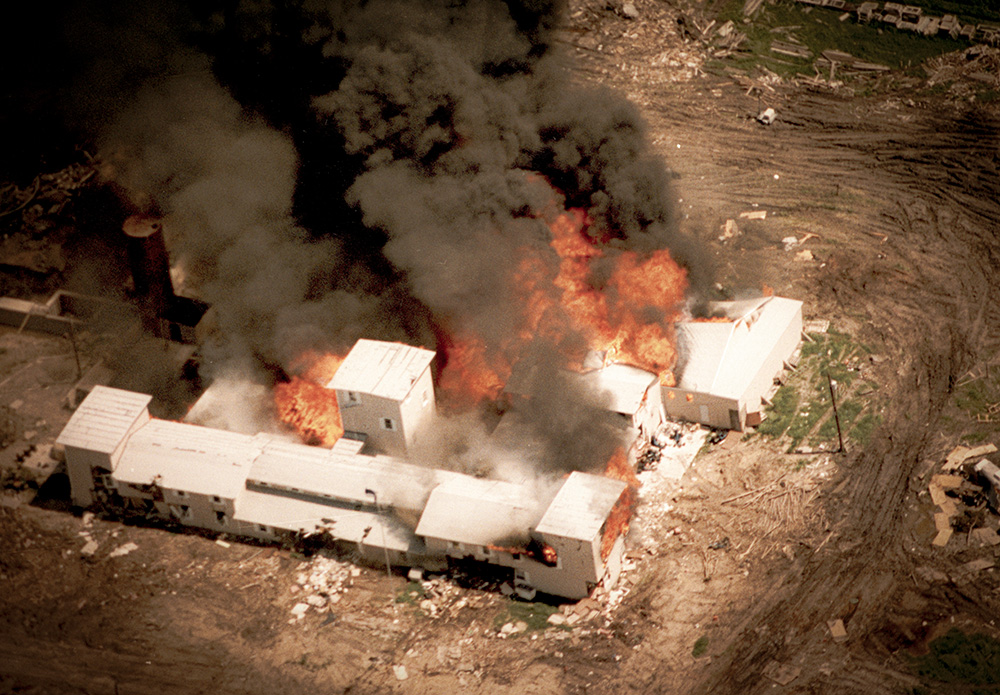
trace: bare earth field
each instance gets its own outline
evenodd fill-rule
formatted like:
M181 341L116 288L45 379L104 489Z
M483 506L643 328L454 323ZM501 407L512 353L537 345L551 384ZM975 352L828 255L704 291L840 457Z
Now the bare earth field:
M602 84L627 95L647 119L651 144L671 166L682 224L702 241L723 289L769 286L779 295L805 300L806 318L821 318L871 350L859 369L878 389L866 402L880 422L864 442L851 442L846 453L787 453L788 440L735 435L701 453L681 482L646 487L632 530L625 598L568 628L538 625L508 636L500 628L520 618L511 602L494 592L446 584L418 590L432 595L433 609L400 577L369 566L346 578L339 603L292 621L302 561L286 550L163 530L75 516L59 501L19 504L10 493L0 511L0 690L13 693L482 693L899 693L921 686L908 661L952 625L999 636L1000 580L993 569L972 574L966 563L999 554L958 534L944 548L934 547L927 478L974 426L953 396L971 372L996 363L1000 341L1000 120L996 109L942 96L920 96L918 78L885 79L873 93L785 83L768 77L706 73L704 48L679 36L676 9L655 0L636 2L639 19L624 19L597 2L575 1L559 36L572 79ZM29 444L51 444L70 414L62 404L76 370L67 340L0 329L0 403L4 409L2 466L10 471ZM758 105L774 107L779 119L769 127L755 122ZM827 622L840 618L847 629L847 641L833 641ZM83 359L93 360L99 343L82 337ZM741 233L720 241L726 219L736 220ZM816 235L787 251L784 237ZM80 554L89 537L99 544L93 556ZM765 219L739 218L747 211L767 211ZM128 542L138 549L111 557Z

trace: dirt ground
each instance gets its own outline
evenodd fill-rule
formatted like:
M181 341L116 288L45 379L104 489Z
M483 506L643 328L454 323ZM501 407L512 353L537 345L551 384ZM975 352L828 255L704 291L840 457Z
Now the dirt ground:
M648 120L650 141L676 174L674 189L688 229L704 241L723 288L771 286L777 294L805 300L806 318L822 318L874 348L869 377L878 385L882 422L866 445L841 454L794 455L766 437L735 437L702 453L680 483L644 490L631 536L625 598L617 609L572 626L500 636L510 603L496 593L465 588L448 593L436 618L406 600L407 579L367 567L350 579L339 604L290 623L301 562L288 551L121 523L72 515L54 489L51 501L26 504L33 491L9 487L0 516L0 692L61 693L267 692L534 693L900 693L919 686L906 661L952 624L992 633L1000 607L997 576L963 571L965 563L998 554L958 537L941 549L930 544L926 478L968 430L954 414L953 391L972 368L995 360L1000 342L1000 178L998 172L1000 121L995 110L942 96L921 97L913 78L885 79L873 93L784 83L765 76L713 74L704 71L704 48L679 36L675 8L653 0L635 2L640 17L629 21L596 2L574 1L560 37L575 79L603 84L627 94ZM62 404L77 370L67 339L0 329L0 464L15 471L18 457L52 443L70 413ZM811 259L783 249L782 238L807 233ZM763 105L775 108L779 120L765 127L751 118ZM841 618L848 638L835 643L826 622ZM720 241L725 220L736 219L742 234ZM88 537L99 543L93 556L80 554ZM765 220L740 219L740 212L763 210ZM127 542L138 549L112 557ZM82 358L94 360L97 341Z

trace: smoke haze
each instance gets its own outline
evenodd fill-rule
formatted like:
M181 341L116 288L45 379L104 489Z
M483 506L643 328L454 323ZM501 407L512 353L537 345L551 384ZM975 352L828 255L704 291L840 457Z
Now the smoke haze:
M163 213L172 261L218 316L217 340L205 349L209 374L254 362L286 368L306 349L343 351L362 336L434 347L440 334L477 334L489 350L498 350L523 319L513 279L524 248L534 249L554 276L559 260L549 246L551 218L568 207L585 208L592 238L599 240L609 258L624 250L646 252L669 247L697 286L705 279L693 246L677 233L664 163L646 154L645 130L635 107L610 91L577 85L549 40L559 6L542 0L385 0L325 3L305 1L297 3L180 3L153 8L121 2L103 16L88 3L73 3L62 16L104 39L105 54L81 48L79 30L67 33L62 54L84 57L72 83L58 89L70 120L91 127L116 184L132 208ZM525 405L526 441L538 442L536 459L557 470L591 468L606 461L618 436L597 407L570 408L569 403L595 401L556 376L564 360L558 350L539 349L539 395Z

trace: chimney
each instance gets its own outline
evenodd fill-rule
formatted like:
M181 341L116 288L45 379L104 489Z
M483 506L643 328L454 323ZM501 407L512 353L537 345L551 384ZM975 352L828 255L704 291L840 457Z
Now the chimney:
M126 219L123 225L123 230L127 238L127 253L133 278L136 299L140 310L143 329L160 337L168 337L163 319L174 297L169 271L169 261L162 231L162 221L158 218L140 214L135 214Z

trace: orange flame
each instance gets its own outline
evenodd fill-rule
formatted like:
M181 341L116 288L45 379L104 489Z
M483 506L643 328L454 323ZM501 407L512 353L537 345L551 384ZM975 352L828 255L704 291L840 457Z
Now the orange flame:
M344 434L335 392L325 387L345 358L336 355L307 352L292 362L292 367L302 369L302 376L292 376L289 381L275 385L273 395L279 419L299 434L307 444L331 446Z
M631 519L637 500L637 491L640 483L633 468L629 465L624 449L619 447L608 461L605 472L606 476L625 482L628 486L623 492L609 514L605 523L601 543L601 559L606 561L618 537L628 533Z

